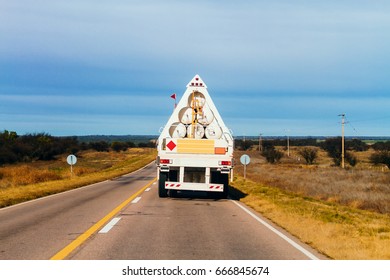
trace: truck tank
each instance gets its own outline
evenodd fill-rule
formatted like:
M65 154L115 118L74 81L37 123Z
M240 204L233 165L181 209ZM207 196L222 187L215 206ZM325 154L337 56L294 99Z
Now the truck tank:
M207 87L198 74L188 83L184 93L158 138L157 145L158 153L157 162L157 175L159 183L159 197L166 197L174 194L178 191L200 191L209 192L223 198L228 196L229 173L232 177L233 167L233 138L231 133L224 123L215 105L208 92Z

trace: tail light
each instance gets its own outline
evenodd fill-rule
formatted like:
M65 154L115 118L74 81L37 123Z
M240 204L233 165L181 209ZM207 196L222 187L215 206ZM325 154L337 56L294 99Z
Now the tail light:
M172 160L170 159L160 159L160 163L163 164L171 164L172 162Z
M220 160L219 165L226 166L230 166L231 165L231 161L221 161Z

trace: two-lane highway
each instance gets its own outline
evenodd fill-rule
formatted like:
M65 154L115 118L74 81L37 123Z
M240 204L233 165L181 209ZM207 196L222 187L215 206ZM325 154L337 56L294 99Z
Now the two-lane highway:
M0 259L101 259L105 260L112 259L309 259L324 258L312 249L296 240L287 233L264 220L261 216L234 200L216 200L191 193L180 194L178 198L157 198L157 184L153 182L156 169L154 163L141 170L125 176L79 189L0 210Z
M155 178L155 164L150 164L144 168L131 174L78 189L31 201L10 207L0 209L0 259L49 259L109 213L123 201L149 182Z

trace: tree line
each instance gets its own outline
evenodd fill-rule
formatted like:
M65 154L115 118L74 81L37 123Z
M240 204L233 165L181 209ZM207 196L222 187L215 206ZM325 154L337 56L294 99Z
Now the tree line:
M313 164L318 156L318 150L322 149L326 151L328 156L332 158L335 165L340 167L342 159L342 145L341 147L342 137L336 137L332 138L329 138L324 141L318 141L314 138L300 139L289 139L289 145L301 147L298 152L308 164ZM369 145L359 139L347 139L345 142L345 149L344 160L351 166L355 166L358 162L357 157L352 153L355 152L366 151L370 148L374 149L376 152L371 155L370 162L376 165L379 164L386 164L390 169L390 141L379 141L371 145ZM261 152L261 153L269 163L278 163L285 154L281 151L276 149L275 146L287 146L287 139L262 140L259 148L259 141L238 139L239 140L235 140L235 147L239 150L249 150L256 146Z
M105 141L89 142L80 142L76 136L68 137L56 137L46 133L38 133L19 135L13 131L4 130L3 132L0 132L0 165L5 164L9 164L19 162L30 162L36 160L52 160L57 156L66 153L73 154L77 154L79 151L91 149L98 151L108 151L112 150L118 152L123 151L129 148L140 147L155 147L154 142L141 142L137 144L131 141L124 142L116 141L110 143Z
M0 165L19 162L30 162L36 160L52 160L57 156L66 153L77 154L79 151L91 149L101 152L110 150L118 152L137 147L146 147L155 148L155 142L149 141L136 143L132 141L115 141L111 142L102 140L100 141L80 142L77 136L67 137L56 137L46 133L39 133L20 135L13 131L4 130L0 135ZM299 153L308 164L313 164L317 157L318 149L324 149L333 160L336 166L341 164L341 137L329 138L324 141L318 141L314 138L298 139L290 139L289 146L300 146ZM369 146L364 142L358 139L349 139L345 141L345 160L351 166L357 165L357 159L352 152L359 151L365 151L371 148L376 151L369 160L374 164L386 164L390 169L390 141L377 142ZM274 147L279 146L286 146L286 139L280 139L270 140L268 139L261 142L261 152L268 162L273 163L278 163L285 154ZM235 148L239 150L248 150L259 145L258 141L251 140L235 139Z

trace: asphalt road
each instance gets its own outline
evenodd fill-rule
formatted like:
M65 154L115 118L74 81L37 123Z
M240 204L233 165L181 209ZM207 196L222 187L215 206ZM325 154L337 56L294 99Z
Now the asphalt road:
M153 182L156 171L155 165L151 164L143 169L128 175L75 190L6 208L0 210L0 259L92 259L113 260L166 259L275 259L279 260L292 259L323 259L321 255L238 202L230 199L217 200L208 198L203 194L196 194L189 192L180 194L175 198L157 198L157 184Z

